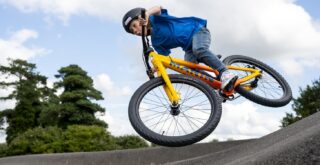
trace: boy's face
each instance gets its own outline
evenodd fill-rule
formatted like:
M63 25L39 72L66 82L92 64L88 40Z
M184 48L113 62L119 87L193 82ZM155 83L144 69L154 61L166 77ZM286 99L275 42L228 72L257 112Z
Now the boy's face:
M138 36L141 36L142 32L142 27L138 19L136 19L132 21L129 27L129 30L134 34ZM147 33L147 28L145 28L145 36Z

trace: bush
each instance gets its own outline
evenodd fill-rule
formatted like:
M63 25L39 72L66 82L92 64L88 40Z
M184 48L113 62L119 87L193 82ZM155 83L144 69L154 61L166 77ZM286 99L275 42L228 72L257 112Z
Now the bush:
M112 136L103 127L95 126L71 125L73 126L68 126L66 130L56 127L39 128L31 129L22 134L17 137L9 144L8 149L7 155L37 154L38 153L54 153L69 152L92 151L101 151L108 150L119 149Z
M110 133L105 130L105 128L97 126L88 126L74 125L72 126L68 126L68 127L64 133L64 147L66 152L90 151L97 151L112 150L117 149L119 148L115 142L113 137L110 134Z
M6 156L7 146L7 144L5 143L1 143L0 146L0 158Z
M26 154L47 153L51 153L62 152L63 150L63 139L62 130L56 127L50 127L46 128L37 128L31 129L20 135L12 140L8 147L8 155L18 155Z

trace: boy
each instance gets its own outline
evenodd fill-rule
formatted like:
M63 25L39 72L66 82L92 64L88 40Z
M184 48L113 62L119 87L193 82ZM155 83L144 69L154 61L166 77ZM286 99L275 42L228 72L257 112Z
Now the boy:
M185 60L196 63L202 62L210 67L219 71L220 73L218 77L222 82L221 89L228 89L233 86L238 77L227 70L225 66L209 49L211 38L209 30L206 27L207 21L203 19L194 17L185 17L179 18L168 15L168 11L160 6L155 6L146 11L146 20L142 19L140 15L143 8L135 8L129 11L124 15L122 23L125 30L130 33L141 36L142 30L142 25L146 25L145 35L151 35L152 46L159 54L166 55L170 55L170 49L180 47L185 51Z

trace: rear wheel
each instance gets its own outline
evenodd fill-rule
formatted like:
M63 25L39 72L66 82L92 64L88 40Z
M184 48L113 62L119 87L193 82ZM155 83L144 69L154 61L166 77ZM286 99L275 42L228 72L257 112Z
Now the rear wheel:
M223 61L226 65L231 65L239 67L245 67L254 68L262 71L262 75L244 83L239 85L235 90L240 94L246 98L252 101L265 106L275 107L279 107L284 106L290 102L292 98L292 92L290 87L284 78L276 71L268 65L253 58L240 55L234 55L226 57ZM236 70L229 70L235 73L239 78L247 76L250 73L246 71Z
M178 105L172 105L168 99L163 88L164 82L162 78L155 78L142 85L134 94L131 99L129 106L129 118L132 125L139 134L146 139L156 144L166 146L185 146L200 141L211 133L216 127L220 120L221 114L221 103L217 96L216 92L210 86L195 78L183 75L169 75L171 81L174 87L179 94L181 99Z

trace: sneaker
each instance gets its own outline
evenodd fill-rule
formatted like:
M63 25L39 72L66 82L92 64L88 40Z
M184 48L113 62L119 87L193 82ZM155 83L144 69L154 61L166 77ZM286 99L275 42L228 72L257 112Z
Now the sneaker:
M223 72L220 78L221 82L221 89L229 91L230 90L234 87L234 83L235 83L238 77L239 76L237 76L228 70L227 70Z

